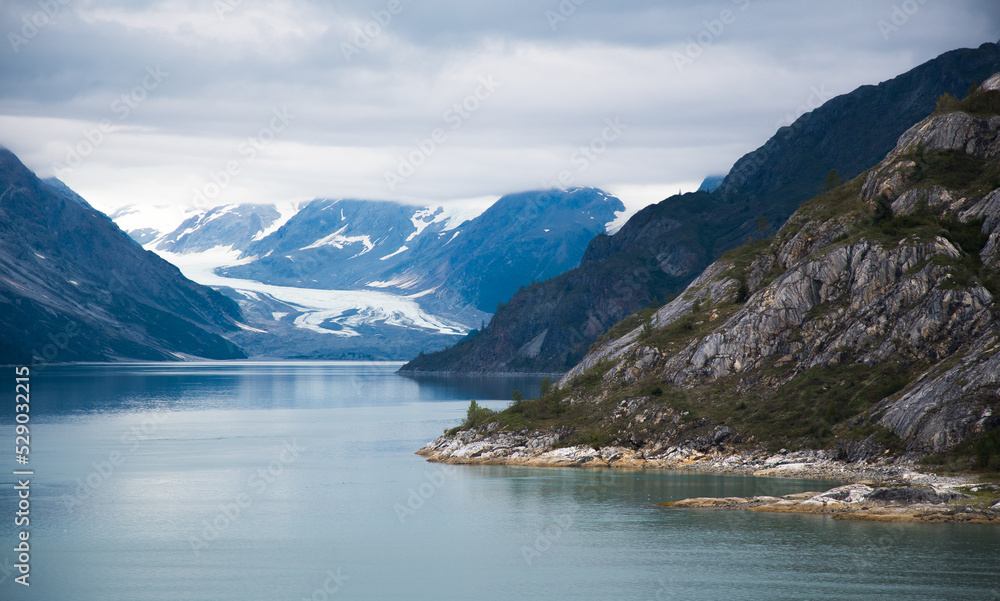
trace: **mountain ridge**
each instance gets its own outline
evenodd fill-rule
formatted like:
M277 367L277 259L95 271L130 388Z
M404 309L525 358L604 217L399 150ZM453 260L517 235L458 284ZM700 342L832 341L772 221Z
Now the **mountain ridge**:
M581 268L524 289L503 306L479 335L440 352L416 357L400 370L404 372L499 373L508 372L564 372L582 359L596 339L637 309L651 306L679 292L717 257L749 239L767 236L805 201L822 190L833 170L849 180L881 160L904 131L931 112L942 93L962 98L971 83L984 80L1000 69L1000 45L984 44L978 48L950 51L878 86L865 86L833 99L780 130L761 147L740 159L714 193L699 192L671 197L636 214L613 236L597 236L589 245ZM538 345L536 339L541 331L546 334Z

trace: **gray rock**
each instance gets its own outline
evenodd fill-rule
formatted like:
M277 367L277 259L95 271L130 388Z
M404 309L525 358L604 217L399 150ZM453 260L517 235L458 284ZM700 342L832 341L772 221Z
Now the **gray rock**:
M997 135L1000 131L1000 115L987 118L974 116L961 112L955 112L928 118L907 131L900 139L894 151L888 157L892 159L915 148L917 144L922 144L925 150L958 150L984 157L993 157L1000 153L1000 140Z
M913 388L897 400L885 402L875 410L884 413L879 422L908 442L908 450L920 452L933 452L945 450L970 437L981 433L993 425L993 410L986 404L996 400L996 391L1000 389L1000 353L995 352L1000 341L1000 326L994 325L989 335L983 336L967 355L943 373L926 376Z
M969 495L952 492L940 492L930 487L905 486L906 487L878 488L865 495L864 500L868 502L879 504L907 505L920 503L931 504L940 504L949 502L953 500L973 498Z
M917 188L909 190L898 197L891 205L892 210L895 215L911 215L916 212L921 205L934 209L950 205L955 201L950 192L941 186L933 186L929 189Z
M1000 73L997 73L989 78L981 84L979 89L983 91L1000 91Z

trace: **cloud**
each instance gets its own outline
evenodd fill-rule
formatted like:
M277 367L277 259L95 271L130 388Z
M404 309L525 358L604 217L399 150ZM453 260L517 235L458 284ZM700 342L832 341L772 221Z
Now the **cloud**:
M392 0L325 2L243 0L119 2L13 0L0 9L0 28L10 44L0 51L0 140L41 174L48 174L105 122L110 126L88 155L62 177L100 208L130 202L185 203L232 160L240 161L240 172L218 196L228 202L263 202L329 196L440 202L538 188L569 167L576 184L656 190L726 171L736 159L763 143L786 117L807 108L817 89L830 96L893 77L949 49L996 40L1000 16L991 1L853 0L836 4L782 0L720 0L714 3L590 0L480 2ZM621 119L629 128L582 170L571 162L600 133L607 119ZM438 129L448 135L404 182L392 188L385 180ZM267 127L275 109L295 116L251 161L240 153L241 145ZM878 25L909 5L906 22L887 34ZM487 98L475 98L482 77L500 84ZM150 69L167 74L154 88L148 87Z

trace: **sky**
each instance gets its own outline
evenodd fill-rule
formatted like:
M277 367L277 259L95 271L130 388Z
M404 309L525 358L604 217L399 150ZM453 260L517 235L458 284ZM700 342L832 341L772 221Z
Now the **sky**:
M551 187L596 186L618 195L634 208L696 187L706 175L725 174L738 158L763 144L778 127L836 95L892 78L944 52L1000 40L1000 4L994 0L721 0L705 2L628 0L377 0L345 1L166 0L162 1L4 0L0 18L0 141L40 176L58 176L98 208L108 212L125 204L204 207L231 203L300 201L318 197L396 200L411 203L485 205L506 193Z

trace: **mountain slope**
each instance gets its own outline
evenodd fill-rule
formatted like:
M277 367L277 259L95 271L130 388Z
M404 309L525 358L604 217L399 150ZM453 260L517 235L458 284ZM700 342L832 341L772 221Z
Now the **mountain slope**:
M0 363L15 363L119 359L176 360L181 354L218 359L245 357L244 353L222 335L237 330L239 306L216 292L185 279L176 268L141 248L104 216L58 182L42 182L10 152L0 148L0 284Z
M832 168L848 180L880 161L904 131L931 112L942 93L965 97L970 83L984 80L1000 68L1000 45L986 44L975 50L964 49L949 52L879 86L866 86L830 101L777 132L764 146L739 160L718 190L672 197L635 215L615 236L599 236L591 242L579 269L527 288L499 310L482 333L443 352L420 356L404 366L403 371L492 373L509 371L562 372L580 360L599 336L628 315L678 291L723 252L753 238L771 233L771 226L782 224L800 203L821 191Z
M437 278L426 283L434 285L435 291L428 301L428 305L446 313L460 315L467 312L464 307L469 306L483 313L493 313L498 305L510 299L520 288L561 274L578 265L591 239L603 232L607 224L614 220L616 213L625 209L620 200L597 189L576 188L568 190L548 190L518 193L504 196L477 218L464 225L456 236L436 255L428 253L422 261L408 268L406 273L437 273ZM447 270L439 270L441 264L447 265Z
M708 453L774 452L780 448L821 450L824 457L856 461L895 456L911 459L934 454L960 468L1000 469L1000 101L1000 73L968 99L944 108L905 132L889 155L867 173L804 204L771 239L752 243L723 255L669 305L635 315L633 327L613 333L539 400L517 404L499 415L484 415L469 430L444 436L424 450L441 461L526 460L537 457L597 464L610 461L673 463Z

